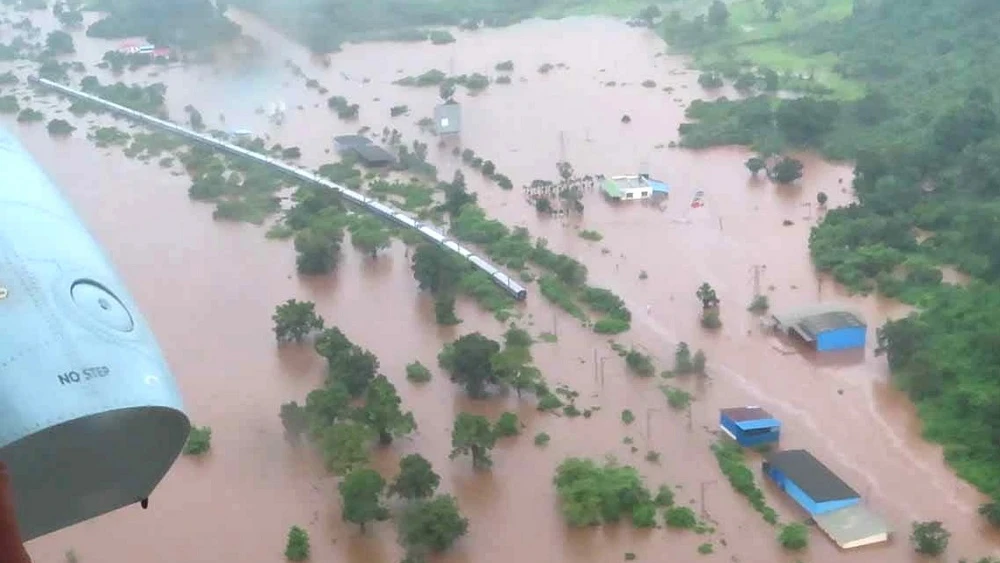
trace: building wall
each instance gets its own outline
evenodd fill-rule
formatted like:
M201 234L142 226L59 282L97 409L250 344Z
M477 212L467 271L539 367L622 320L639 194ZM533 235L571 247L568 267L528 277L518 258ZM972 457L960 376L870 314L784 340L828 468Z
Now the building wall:
M780 471L772 466L764 468L765 474L775 482L779 488L811 515L816 515L823 514L856 504L861 501L859 497L821 502L814 501L809 495L790 480Z
M734 437L738 444L744 447L749 447L778 441L780 436L779 428L775 427L771 432L763 433L748 433L744 431L732 420L724 415L720 415L720 424L730 435Z
M832 351L859 348L863 348L866 343L866 327L848 327L823 332L819 333L816 338L816 348L820 351Z

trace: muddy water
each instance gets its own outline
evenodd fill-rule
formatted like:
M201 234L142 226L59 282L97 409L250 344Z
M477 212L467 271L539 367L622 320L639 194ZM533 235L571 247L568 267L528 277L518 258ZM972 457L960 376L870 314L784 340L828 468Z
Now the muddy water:
M985 536L973 511L982 498L948 471L937 448L922 442L912 407L886 384L885 363L871 354L820 361L782 353L745 310L753 294L751 268L761 265L760 284L776 310L817 301L845 300L864 311L872 327L907 310L872 299L852 299L830 282L818 282L807 259L806 236L816 220L815 193L825 190L832 206L849 202L850 168L808 159L801 188L779 188L748 178L743 150L724 149L694 153L666 148L697 85L681 58L657 56L663 45L653 36L599 18L536 23L467 35L451 46L373 44L347 47L327 70L310 62L309 54L251 17L238 14L239 22L264 45L265 58L252 65L157 69L155 80L166 82L171 113L177 119L189 102L202 110L211 127L253 129L287 146L301 145L307 165L325 163L331 135L354 132L359 125L396 127L409 139L419 137L414 122L431 114L437 91L393 87L391 81L436 67L452 73L486 73L502 59L515 61L514 83L471 97L459 94L464 110L463 145L490 159L519 186L536 178L555 179L555 162L566 158L580 174L648 172L673 186L665 210L638 204L612 206L592 194L582 219L538 218L518 189L506 193L465 171L488 211L510 224L520 224L588 265L593 283L611 288L630 303L636 322L624 342L642 347L665 362L679 339L707 352L712 377L703 383L679 382L698 394L689 416L670 411L654 382L631 379L604 342L534 295L522 311L536 332L557 332L558 345L536 344L535 357L549 378L580 390L579 407L601 407L589 420L537 415L527 402L519 411L528 427L524 437L499 446L492 473L474 474L465 460L447 461L449 429L454 413L465 409L494 415L516 403L469 404L443 376L418 389L402 380L403 366L416 358L431 366L442 341L476 329L496 336L503 328L469 303L460 304L461 328L437 328L427 299L418 294L400 244L373 261L348 249L336 275L310 283L296 279L290 244L265 241L259 228L214 223L210 208L187 201L185 179L91 146L81 137L51 141L40 125L20 127L5 119L49 168L114 259L156 331L175 371L195 422L213 427L213 452L202 461L180 460L151 500L151 510L127 509L38 540L30 548L39 561L54 561L72 547L84 561L272 561L280 557L287 526L305 525L313 537L314 559L374 562L399 560L391 525L379 525L366 537L340 522L336 488L309 450L285 445L276 413L281 401L300 398L320 380L321 366L307 350L275 350L268 320L276 303L291 297L314 300L327 319L378 355L420 423L420 433L378 456L378 467L389 469L400 454L418 451L430 458L472 522L470 534L446 561L614 561L630 550L642 560L695 559L699 542L714 541L718 560L783 561L772 532L724 482L707 447L719 407L753 403L769 408L785 421L784 447L807 447L849 481L901 532L895 543L842 556L872 562L912 560L905 538L911 519L942 519L953 533L951 553L978 557L996 548L996 538ZM713 538L655 530L568 531L560 521L550 481L553 468L564 456L610 454L639 466L654 487L663 481L679 487L677 500L705 509L720 531ZM290 58L328 89L362 105L359 124L340 123L324 106L326 96L306 89L283 63ZM703 280L714 284L722 300L723 329L713 336L700 330L695 289ZM281 99L290 110L284 127L273 128L255 110ZM80 58L89 64L117 43L77 38ZM836 549L815 531L807 559L826 562L838 557ZM439 150L424 136L444 178L457 166L449 145ZM801 517L796 508L768 486L768 500L788 519ZM597 244L578 238L577 228L597 229L606 238ZM531 435L544 430L554 438L545 450L531 446ZM688 204L695 191L705 191L707 207L694 211ZM633 409L639 420L625 428L618 417L623 408ZM391 105L409 105L410 116L389 119ZM604 383L595 378L594 355L604 358ZM567 65L544 76L534 70L543 63ZM648 449L663 454L659 466L642 461ZM621 443L625 435L635 439L637 454ZM656 89L639 86L646 78L657 81Z

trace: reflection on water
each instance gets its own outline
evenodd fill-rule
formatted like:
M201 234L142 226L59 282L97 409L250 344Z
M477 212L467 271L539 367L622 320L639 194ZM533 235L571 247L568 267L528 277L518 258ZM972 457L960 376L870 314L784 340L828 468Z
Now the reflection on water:
M510 397L480 404L463 398L443 374L420 388L404 381L404 365L416 359L431 367L443 342L475 329L496 337L504 327L470 303L459 303L460 327L435 327L430 299L419 293L399 242L375 260L346 247L338 273L323 279L297 279L290 244L264 240L261 228L214 223L210 208L187 200L185 179L90 145L80 133L68 140L51 141L41 126L18 126L4 118L57 179L115 261L153 326L178 378L194 421L213 427L213 451L203 460L181 459L156 492L150 510L126 509L38 540L30 547L38 561L55 561L70 547L85 561L273 561L281 557L287 528L296 523L310 530L315 561L387 562L401 559L391 524L378 524L365 536L341 520L336 486L310 448L287 445L276 412L283 401L300 399L322 380L322 363L307 349L276 349L270 325L274 305L289 298L314 300L326 320L375 353L420 423L416 435L376 454L374 465L390 476L399 456L418 451L429 458L471 521L470 535L442 561L612 562L633 551L640 560L695 560L697 544L711 540L720 559L753 562L793 560L779 550L772 531L724 481L709 448L720 407L758 403L784 420L783 447L806 447L856 487L899 531L896 542L843 556L859 562L911 561L906 538L912 519L941 519L953 533L951 553L979 557L997 544L974 513L981 496L946 470L937 447L922 442L912 406L888 385L884 359L874 356L874 326L909 312L904 306L848 295L831 281L818 279L808 259L806 237L822 212L813 205L820 190L829 194L831 206L848 203L851 168L804 156L807 172L799 187L777 187L748 175L745 150L728 148L694 152L669 149L688 101L700 90L684 59L658 55L663 45L650 33L598 18L532 22L506 29L461 34L452 46L377 44L347 46L327 68L256 19L236 13L247 32L259 39L266 57L251 64L221 56L219 66L140 70L167 84L170 112L177 119L189 103L201 110L211 128L250 128L285 146L300 146L310 167L328 161L332 136L388 126L432 144L431 159L446 179L459 164L448 146L439 149L414 124L437 104L437 89L400 88L391 82L435 68L454 73L492 73L495 62L515 61L513 85L494 85L477 97L460 93L464 127L461 144L492 160L517 185L556 177L555 161L568 159L579 174L629 174L644 169L673 187L666 206L610 205L594 192L585 196L583 218L539 218L518 188L506 193L469 170L465 177L490 213L511 225L522 225L588 265L592 283L615 290L633 309L633 330L620 340L648 351L666 368L680 339L708 355L711 377L695 382L674 381L697 394L689 413L670 411L654 382L632 378L605 343L534 294L521 309L533 332L558 332L558 344L537 344L533 355L549 379L580 391L579 408L599 407L589 419L544 415ZM664 530L567 530L558 514L550 476L564 456L607 454L641 468L650 486L675 485L678 502L704 509L718 531L712 538ZM749 312L755 266L762 266L759 284L776 310L825 301L849 301L864 313L870 327L868 350L856 358L782 353ZM451 421L462 409L491 416L516 408L527 429L497 446L493 472L474 474L467 459L449 461ZM722 298L722 329L713 335L700 329L695 288L707 280ZM363 107L358 123L342 123L324 105L328 95L342 95ZM77 37L79 54L90 66L115 44ZM809 560L834 561L838 550L814 531ZM275 126L256 110L280 99L289 107L285 125ZM762 484L785 522L803 516L788 500ZM291 60L330 91L327 95L305 88L284 61ZM598 230L605 238L597 244L578 237L578 228ZM619 419L623 408L635 411L640 422L626 428ZM553 437L546 448L534 447L531 436L543 430ZM406 103L410 116L390 118L389 107ZM696 191L704 191L706 206L695 210L689 204ZM535 70L544 63L567 65L544 75ZM643 461L647 450L663 454L659 465ZM604 357L604 377L595 377L594 358ZM644 79L656 80L658 88L639 87ZM637 451L622 442L632 436Z

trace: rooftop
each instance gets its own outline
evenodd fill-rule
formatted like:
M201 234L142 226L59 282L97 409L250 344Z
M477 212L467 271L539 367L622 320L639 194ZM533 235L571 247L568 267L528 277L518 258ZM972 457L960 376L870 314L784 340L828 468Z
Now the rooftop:
M371 145L371 140L366 137L359 135L344 135L340 136L334 137L334 141L339 147L344 149L367 145Z
M721 413L735 422L739 422L752 420L771 419L775 418L769 412L759 407L752 406L740 407L722 409Z
M854 498L858 498L860 495L818 460L805 450L787 450L774 453L767 457L767 463L777 469L793 482L815 502L822 502Z
M887 541L890 530L883 519L869 510L863 504L856 504L849 507L813 517L819 527L842 549L849 549Z
M819 333L843 328L858 327L867 327L860 315L851 311L847 306L830 303L823 303L773 315L774 321L784 330L793 330L797 332L807 341L814 341Z
M351 147L352 151L357 154L364 164L371 166L385 165L395 162L394 156L384 148L371 144Z

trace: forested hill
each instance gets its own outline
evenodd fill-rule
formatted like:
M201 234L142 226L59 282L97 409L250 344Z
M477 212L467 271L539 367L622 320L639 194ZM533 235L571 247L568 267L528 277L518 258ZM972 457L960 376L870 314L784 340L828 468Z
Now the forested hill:
M488 25L506 25L532 15L545 4L545 0L235 0L232 4L262 15L316 52L322 53L336 50L342 42L353 39L367 39L379 37L396 40L421 40L426 38L426 33L422 35L415 30L422 26L456 26L482 22Z
M839 21L816 22L790 32L784 39L787 58L816 64L818 77L826 70L840 83L861 83L861 98L844 94L851 88L816 88L801 101L779 101L759 85L764 60L746 56L740 69L717 67L716 72L741 76L748 100L693 104L688 116L699 121L682 127L682 142L690 147L735 142L755 145L767 152L806 147L856 159L854 185L860 204L830 211L810 237L814 264L857 292L875 290L919 305L923 313L882 327L878 338L890 361L895 380L917 403L928 438L944 444L946 457L963 477L1000 501L1000 233L1000 46L996 31L1000 26L1000 2L989 0L854 0L853 13ZM704 61L719 44L740 54L739 7L747 2L733 2L729 18L716 17L716 30L704 19L702 41L690 34L699 22L668 21L664 25L669 42L670 32L683 31L688 46ZM941 265L952 265L976 278L964 288L942 284ZM1000 526L1000 505L984 505L983 514ZM817 10L841 0L799 0ZM779 10L774 19L802 17L802 13ZM756 43L747 53L767 53ZM783 40L779 34L768 39L772 44ZM787 85L789 75L777 71Z

